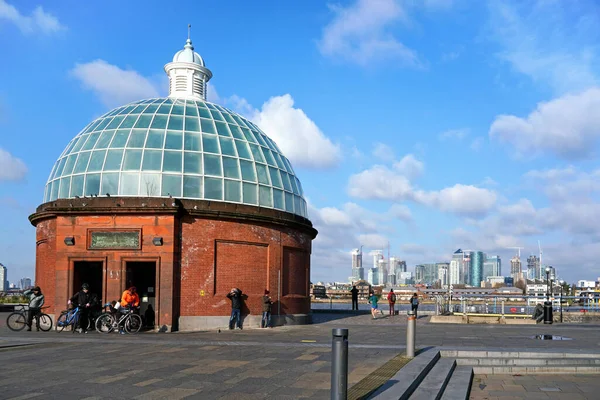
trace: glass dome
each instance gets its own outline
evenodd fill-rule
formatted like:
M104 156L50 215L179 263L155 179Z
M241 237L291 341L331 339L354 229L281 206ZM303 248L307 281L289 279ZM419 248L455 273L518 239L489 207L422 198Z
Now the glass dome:
M301 185L295 174L289 161L281 152L275 143L254 124L232 111L207 101L171 98L162 98L138 101L115 109L95 120L82 130L67 146L55 164L46 185L44 202L79 196L105 196L168 197L230 202L272 208L307 217L307 209Z

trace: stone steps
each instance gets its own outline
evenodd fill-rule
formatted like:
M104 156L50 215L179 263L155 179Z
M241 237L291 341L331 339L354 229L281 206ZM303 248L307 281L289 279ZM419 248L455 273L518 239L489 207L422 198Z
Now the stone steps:
M451 377L456 366L456 363L454 359L446 358L441 358L436 363L410 397L410 400L439 400L447 385Z
M537 366L472 366L474 374L516 374L527 375L550 374L600 374L600 366L595 366L571 364L569 365L559 365Z
M600 359L568 358L552 358L548 359L542 358L457 358L456 361L458 365L468 366L495 367L520 366L556 366L569 365L592 366L600 366Z

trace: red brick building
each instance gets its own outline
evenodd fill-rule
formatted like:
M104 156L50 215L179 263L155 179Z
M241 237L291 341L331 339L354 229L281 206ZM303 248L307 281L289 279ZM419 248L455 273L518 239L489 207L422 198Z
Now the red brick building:
M66 305L68 299L85 282L105 301L116 300L127 287L135 284L142 299L142 313L150 304L155 311L157 327L188 330L227 325L231 307L226 295L232 287L239 287L245 295L245 324L258 325L262 311L261 297L268 288L274 301L273 314L277 323L305 323L311 310L309 291L311 242L318 234L308 219L301 186L289 162L274 142L255 125L233 111L205 100L206 84L212 75L189 41L165 68L171 82L170 97L139 101L114 109L86 126L67 146L53 168L46 186L44 202L29 219L36 228L36 283L42 287L52 314L57 315Z

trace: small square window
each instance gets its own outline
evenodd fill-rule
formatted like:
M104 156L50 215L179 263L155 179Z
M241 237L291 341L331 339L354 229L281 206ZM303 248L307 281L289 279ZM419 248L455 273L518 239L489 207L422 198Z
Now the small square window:
M162 150L144 150L143 159L142 170L149 171L161 171L162 165Z
M223 179L204 177L204 198L211 200L223 200L223 189L222 187L223 183Z
M223 162L223 166L224 176L230 178L240 179L240 173L239 168L238 161L236 158L224 157L222 159Z
M232 180L224 180L225 197L225 201L229 201L241 203L241 182Z
M240 164L242 176L242 179L246 181L256 182L256 175L254 167L254 163L247 161L243 160L239 160Z
M59 198L68 198L69 196L70 189L71 179L70 177L66 178L61 178L60 183Z
M202 134L202 140L203 144L202 144L204 152L219 154L220 153L219 149L218 140L216 136L212 135L208 135L204 134L203 136Z
M99 174L87 174L85 184L85 189L84 194L88 196L95 195L99 194L100 188L100 183L101 175Z
M236 157L237 155L234 144L232 139L219 136L219 140L222 154L231 156Z
M217 131L220 136L231 137L231 134L228 128L227 129L227 124L222 122L215 122L215 126L216 124Z
M161 174L151 173L141 173L141 180L140 195L151 196L158 196L160 192L161 178Z
M125 153L124 163L123 170L127 171L128 170L140 170L141 161L142 155L142 150L126 150Z
M212 120L212 117L209 112L206 108L198 108L198 109L200 116L200 117L205 118L211 120Z
M123 156L124 150L121 149L117 150L108 150L106 160L104 166L104 171L117 171L121 170Z
M145 143L146 139L147 132L144 130L140 130L134 129L131 133L126 147L129 148L143 148Z
M64 169L63 172L63 176L71 174L75 165L75 163L77 159L77 154L70 154L68 158Z
M283 191L275 189L273 189L273 194L274 208L282 210L285 210L284 203L284 196Z
M221 176L223 175L221 161L221 157L216 155L204 154L204 171L205 175Z
M182 151L164 151L164 156L163 171L168 172L182 172Z
M108 194L117 195L118 191L119 173L102 173L102 179L101 190L99 194L104 195Z
M153 129L149 130L147 141L145 147L148 148L162 149L165 139L165 131L163 130L151 130Z
M110 148L124 148L128 140L130 134L130 130L117 130L112 141L110 145Z
M81 152L83 153L79 153L79 156L75 166L74 172L77 173L81 173L86 171L87 167L91 154L91 152Z
M185 131L184 142L184 148L185 150L196 151L202 151L201 139L202 137L200 133L186 132Z
M235 140L234 143L235 141L236 148L240 158L243 158L251 160L253 159L250 153L250 151L248 147L248 144L244 141Z
M119 127L120 129L124 129L133 128L133 127L139 116L140 115L130 115L128 116L127 116Z
M181 186L182 186L182 175L170 175L162 174L162 183L161 196L181 197L182 190Z
M97 151L93 151L87 170L88 172L92 172L101 171L103 166L106 154L106 150L101 150Z
M243 203L247 204L251 204L255 205L258 204L257 188L257 184L245 183L245 182L241 185L243 185Z
M83 195L84 187L84 176L82 175L72 176L71 186L70 197L81 196Z
M258 178L258 182L261 183L269 185L270 184L266 165L255 163Z
M200 128L199 119L196 117L186 117L185 120L185 130L188 131L200 132Z
M151 126L152 129L165 129L167 125L168 116L156 114L153 119Z
M203 133L205 133L216 134L216 130L214 124L212 120L202 119L203 118L200 119L201 123L201 128Z
M202 157L201 153L184 152L184 173L202 174Z
M84 146L83 146L82 150L89 150L93 149L94 146L100 135L100 133L99 132L95 132L91 134L90 134L88 139Z
M198 199L202 198L202 177L198 176L192 176L184 175L183 182L183 197L188 198L193 198Z
M179 116L171 115L169 120L167 129L172 130L179 130L179 131L183 130L183 117Z
M165 149L181 150L183 146L183 135L182 131L173 131L167 130L165 146Z
M259 205L262 206L269 207L273 207L271 188L264 186L260 185L262 186L259 186Z

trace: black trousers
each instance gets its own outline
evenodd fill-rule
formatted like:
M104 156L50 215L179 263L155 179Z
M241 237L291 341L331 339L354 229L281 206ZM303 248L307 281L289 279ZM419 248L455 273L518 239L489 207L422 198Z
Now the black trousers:
M418 305L411 305L411 310L415 312L415 316L417 313Z
M80 309L80 313L78 321L78 327L82 329L87 329L90 313L90 309L85 307L86 306L82 306Z
M358 310L358 299L356 298L352 298L352 310Z
M36 320L36 327L39 328L39 317L41 310L38 308L29 308L29 309L27 317L27 324L30 329L32 326L33 319L35 316Z

